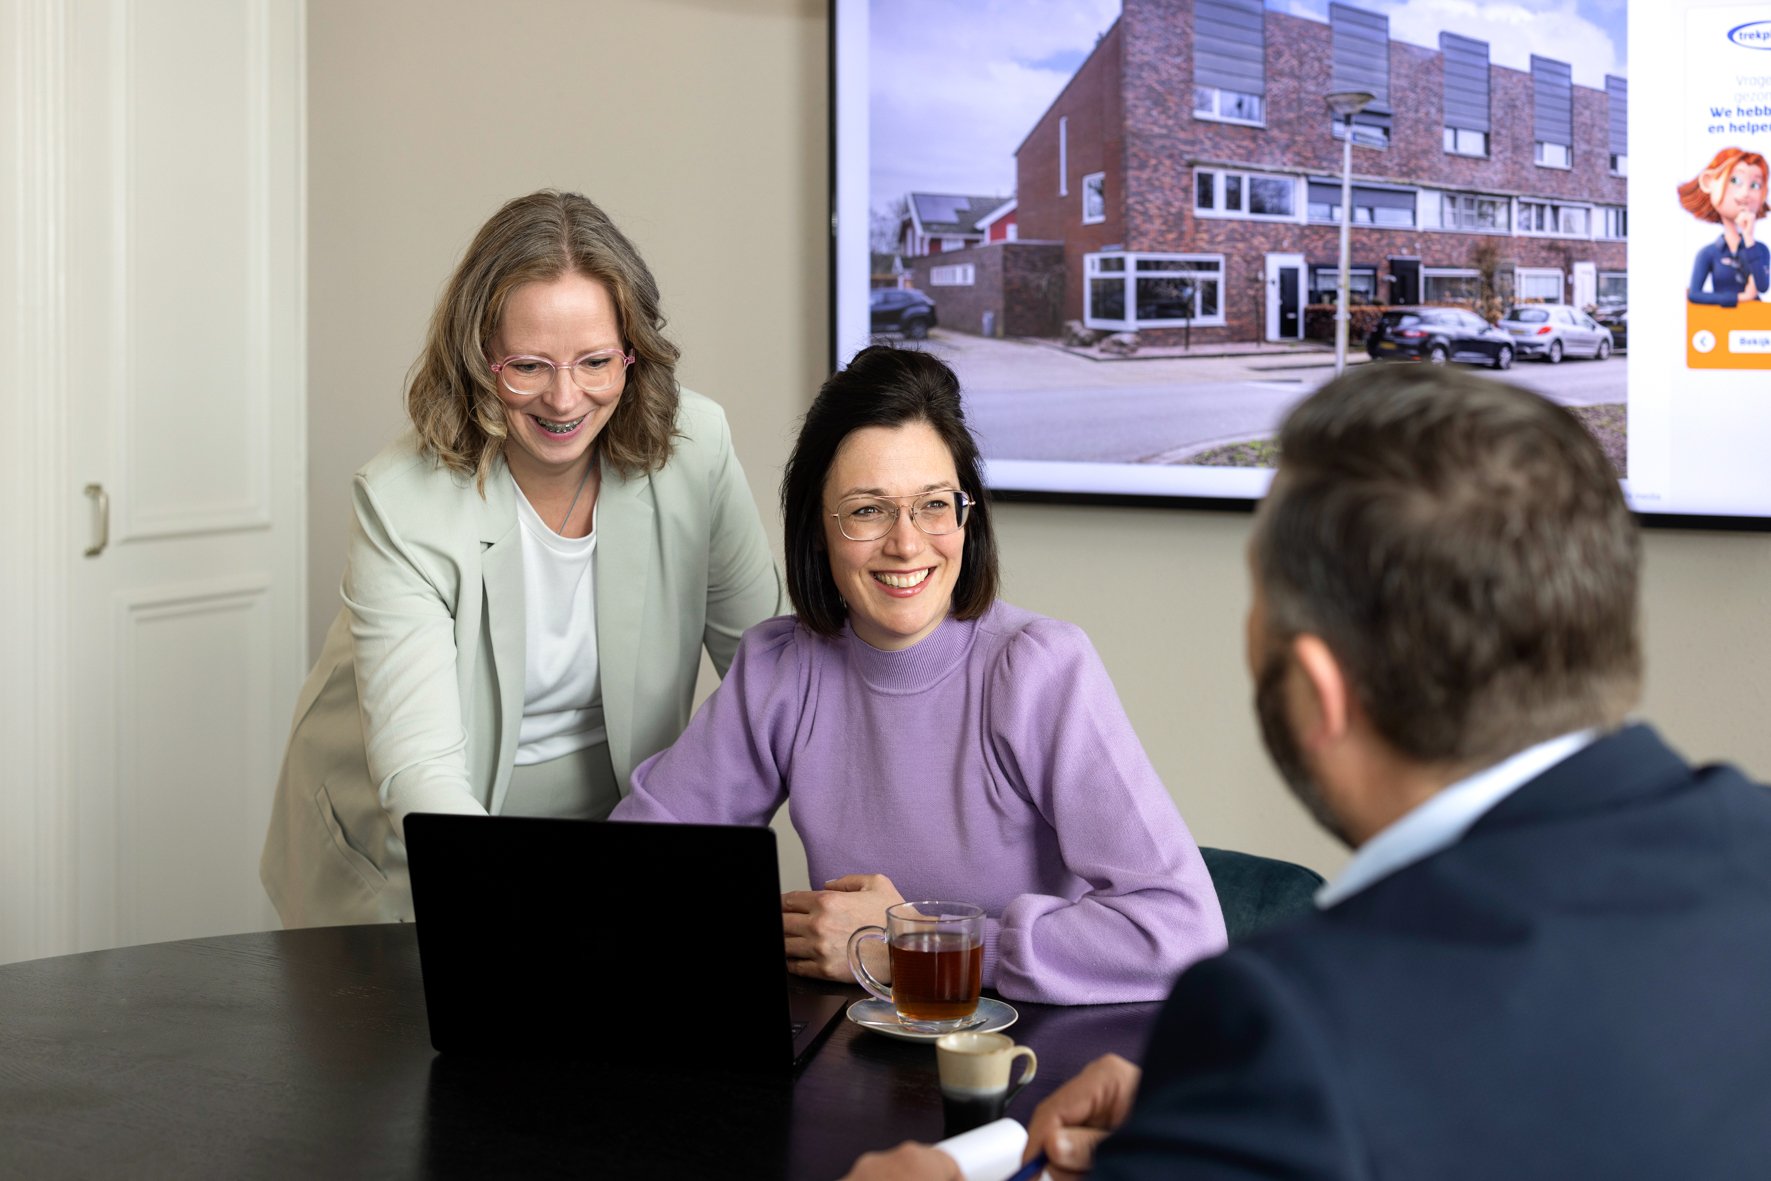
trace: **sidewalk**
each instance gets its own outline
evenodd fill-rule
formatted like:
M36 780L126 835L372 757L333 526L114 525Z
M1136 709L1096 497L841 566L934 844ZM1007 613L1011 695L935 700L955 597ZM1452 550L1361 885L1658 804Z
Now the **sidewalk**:
M1193 349L1151 347L1125 358L1104 355L1097 349L1069 348L1050 338L988 338L937 327L924 344L959 371L968 391L1026 392L1039 390L1140 389L1163 386L1242 382L1316 384L1333 374L1333 349L1315 341L1292 344L1241 342L1196 345ZM1356 354L1349 350L1348 364L1367 361L1362 348Z
M1286 342L1230 342L1202 343L1191 348L1142 346L1136 353L1125 355L1105 353L1097 346L1069 346L1055 339L1013 337L1017 343L1035 345L1091 361L1112 363L1163 360L1251 359L1246 368L1252 371L1271 371L1332 366L1334 357L1333 345L1316 341ZM1368 359L1362 348L1348 347L1347 365L1364 364ZM1253 358L1273 358L1274 362L1256 363Z

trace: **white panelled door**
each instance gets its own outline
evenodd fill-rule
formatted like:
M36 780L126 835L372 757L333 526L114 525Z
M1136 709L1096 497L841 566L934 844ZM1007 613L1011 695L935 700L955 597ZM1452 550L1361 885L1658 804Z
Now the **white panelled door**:
M64 281L35 323L39 346L60 357L59 386L24 406L40 439L57 450L58 487L42 490L45 514L66 523L51 574L67 591L54 620L65 659L53 725L66 743L37 786L36 932L11 947L0 929L0 959L258 929L276 924L255 873L276 771L303 665L304 282L302 97L304 8L287 0L4 0L24 12L53 75L43 93L61 142L41 144L42 167L60 172L44 204L54 254L44 278Z

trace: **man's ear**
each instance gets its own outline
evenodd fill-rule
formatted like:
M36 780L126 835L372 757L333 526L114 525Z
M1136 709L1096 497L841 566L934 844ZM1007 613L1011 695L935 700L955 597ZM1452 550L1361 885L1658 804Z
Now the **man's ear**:
M1342 666L1324 641L1313 634L1304 633L1292 638L1291 645L1293 659L1313 699L1310 719L1298 735L1305 749L1314 749L1345 737L1350 729L1353 706L1350 686Z

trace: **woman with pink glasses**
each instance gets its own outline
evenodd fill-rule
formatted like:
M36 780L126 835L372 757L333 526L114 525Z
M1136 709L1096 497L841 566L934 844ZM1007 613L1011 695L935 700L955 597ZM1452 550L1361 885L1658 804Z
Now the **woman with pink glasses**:
M723 676L745 628L787 609L782 585L719 406L676 385L677 348L664 336L657 285L635 248L597 206L578 194L543 191L508 202L477 234L441 298L405 396L412 428L357 472L342 607L300 695L261 864L261 878L286 925L297 926L411 919L402 822L413 811L603 818L625 791L633 766L672 742L687 723L702 649Z

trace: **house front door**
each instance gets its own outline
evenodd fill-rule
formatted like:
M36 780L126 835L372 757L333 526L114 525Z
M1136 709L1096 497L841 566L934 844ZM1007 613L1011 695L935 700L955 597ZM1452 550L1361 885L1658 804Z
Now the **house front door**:
M1391 257L1388 261L1390 270L1389 281L1390 292L1388 302L1393 305L1409 305L1418 303L1421 297L1420 274L1420 262L1419 258Z
M1592 307L1597 302L1597 277L1596 264L1590 260L1573 263L1572 274L1573 292L1571 302L1577 307L1584 309Z
M1270 341L1295 341L1303 338L1304 257L1296 254L1267 254L1266 259L1266 283L1267 289L1265 338Z

